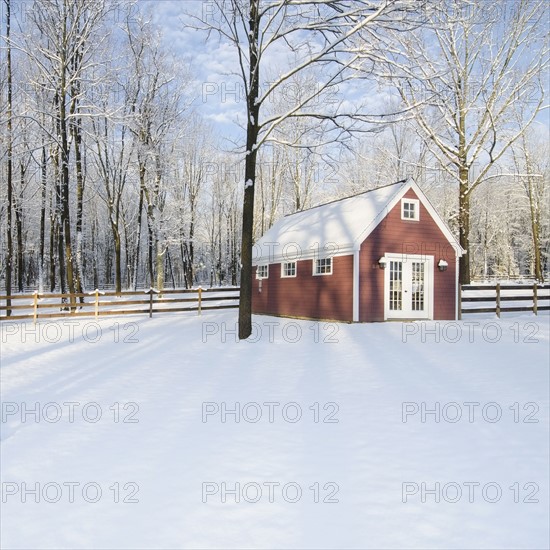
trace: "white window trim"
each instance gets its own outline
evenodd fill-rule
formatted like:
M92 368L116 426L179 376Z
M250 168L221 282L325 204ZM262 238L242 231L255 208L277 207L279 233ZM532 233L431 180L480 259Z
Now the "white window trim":
M419 221L419 205L420 201L417 199L402 198L401 201L401 219L407 221ZM415 217L413 218L408 218L404 216L404 205L407 203L411 203L415 205Z
M269 264L259 264L256 269L256 279L260 280L265 279L267 279L269 276ZM260 268L261 267L265 267L267 271L267 273L265 277L263 277L259 276L258 272L258 268Z
M313 276L325 276L332 275L333 273L334 258L332 257L327 257L323 258L314 258L312 262L313 270ZM330 260L330 272L321 273L317 273L317 261L321 261L319 260Z
M286 262L282 262L281 265L281 278L295 278L297 275L297 262L295 261L290 261ZM285 272L284 266L289 264L294 264L294 275L286 275Z

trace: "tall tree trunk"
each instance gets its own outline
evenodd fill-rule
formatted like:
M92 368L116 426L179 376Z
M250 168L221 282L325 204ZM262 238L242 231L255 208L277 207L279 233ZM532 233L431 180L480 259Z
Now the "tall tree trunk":
M150 232L150 250L154 255L154 264L150 260L150 267L154 265L157 268L151 272L151 286L153 286L154 276L156 276L156 281L155 286L161 293L164 285L164 256L166 249L163 250L163 244L160 238L163 236L162 229L162 215L156 215L160 209L159 206L161 179L161 163L160 154L155 154L155 181L152 196L152 200L149 200L148 209L148 224Z
M525 164L527 175L527 192L529 203L533 250L533 263L535 279L540 283L544 283L540 243L540 234L541 230L540 217L540 206L535 196L534 181L533 174L534 172L525 134L522 137L522 146L525 157Z
M529 174L528 179L528 190L530 209L530 213L532 234L535 278L539 282L543 284L544 280L541 262L540 237L540 219L538 211L538 204L537 206L534 196L533 183L529 165L528 167Z
M235 235L233 243L233 267L235 278L234 285L240 285L239 270L240 257L239 240L237 232L239 215L238 210L234 207L233 222L233 226Z
M12 119L13 115L12 106L12 73L11 50L11 40L10 36L11 26L11 0L5 0L6 6L6 31L7 53L7 105L8 109L7 116L8 141L7 162L7 199L8 203L7 208L7 236L6 281L6 294L10 297L12 290L12 272L13 252L12 229L13 182L13 126ZM11 316L11 298L6 300L7 311L7 316Z
M16 263L17 269L17 288L20 293L24 293L24 257L23 234L23 226L22 205L23 201L22 190L24 189L25 181L25 168L22 160L20 162L20 185L21 193L17 200L14 203L14 207L16 227L17 253L17 259Z
M59 271L59 278L60 292L65 294L67 290L65 272L64 230L62 208L63 210L63 196L61 168L62 159L61 150L58 143L55 148L54 159L54 169L56 186L55 191L55 239L57 247L57 260ZM58 117L56 122L58 134L60 133L60 122ZM57 94L54 99L56 106L59 99ZM55 263L54 268L55 271Z
M183 270L184 283L186 289L191 288L192 285L189 284L188 270L187 249L187 244L185 241L185 237L182 230L180 238L181 239L180 246L180 252Z
M158 291L162 293L164 286L165 271L164 267L165 263L165 259L164 256L166 252L166 248L163 252L162 247L161 247L157 240L156 247L156 287Z
M81 121L80 117L72 127L75 150L76 180L77 185L76 192L77 203L76 218L76 251L75 274L75 285L79 293L83 293L83 286L82 282L83 272L83 207L84 183L82 153L82 138Z
M45 238L46 205L47 191L47 162L45 145L42 148L41 171L41 183L42 189L41 204L40 227L39 257L38 262L39 262L38 269L38 289L39 293L43 293L44 277L44 260Z
M56 218L57 240L57 256L58 260L59 272L60 292L63 294L67 294L66 273L65 257L64 242L64 231L60 212L58 211ZM66 298L61 300L66 302Z
M122 203L121 210L122 208L122 220L124 231L124 250L125 254L124 257L125 261L124 268L124 283L125 289L130 288L131 280L131 267L133 259L131 255L131 250L129 240L129 231L128 224L126 221L126 214Z
M98 257L96 246L97 240L97 235L96 237L97 229L97 214L92 221L91 230L91 245L92 253L93 275L93 281L94 289L99 289L99 278L97 261Z
M77 201L76 212L76 256L74 264L74 271L75 287L79 293L83 293L83 286L82 282L83 272L83 212L84 178L82 152L82 120L80 116L79 97L81 88L79 79L74 79L71 85L71 95L72 99L71 103L70 112L72 118L72 122L70 126L71 135L73 139L75 154L76 178L76 197ZM78 49L74 54L71 62L73 74L78 74L80 70L82 61L82 53ZM82 296L79 301L84 301Z
M71 310L75 309L76 303L74 294L76 290L75 284L74 267L74 260L72 250L70 212L69 187L70 180L69 173L69 149L67 119L67 94L68 90L67 81L67 66L66 52L61 50L60 61L60 79L58 93L58 113L59 121L61 192L61 224L63 228L64 246L64 251L66 266L66 277L70 298ZM67 43L67 13L62 23L62 36L63 44Z
M470 284L470 248L469 243L470 221L470 196L467 181L464 184L462 178L459 188L459 240L460 246L467 252L460 257L459 268L460 284Z
M141 161L138 157L140 188L138 210L136 243L135 250L133 280L133 289L137 291L141 242L142 224L143 217L142 216L144 204L145 184L146 167L144 161Z
M122 291L122 240L120 231L119 227L118 216L117 214L116 230L114 242L115 246L115 291L119 296Z
M459 263L459 280L460 284L470 284L470 248L469 244L470 222L470 199L469 172L466 139L466 133L467 129L465 99L467 92L466 84L467 78L464 74L462 78L456 85L462 90L458 107L459 130L458 135L458 154L459 188L459 242L462 249L466 251L460 258ZM468 66L466 62L464 66Z
M147 244L148 255L147 259L148 275L149 286L152 287L154 286L154 265L156 253L155 252L156 248L155 243L156 245L152 220L150 214L150 208L148 208L147 223L147 237L148 235Z
M56 276L55 253L55 244L57 241L57 236L56 209L53 196L50 192L50 221L49 244L49 284L50 292L54 292L56 285Z
M167 250L166 255L166 261L169 271L170 269L170 274L172 285L172 289L176 289L177 288L176 283L171 256L169 252L169 250Z
M63 227L64 243L64 249L66 265L66 277L70 298L71 309L75 309L76 304L74 295L76 291L74 271L74 261L72 251L70 213L69 190L69 149L67 131L66 111L65 100L62 96L59 103L60 107L61 150L61 195L62 199L61 210L61 222Z
M239 313L239 339L246 339L251 335L252 329L252 260L253 238L254 199L256 175L256 171L259 106L257 100L259 96L259 64L258 53L259 19L258 0L250 0L249 23L249 77L250 87L247 99L247 136L245 166L245 184L243 204L241 259L241 271Z
M122 290L122 277L121 254L121 239L120 232L118 226L118 222L114 222L116 223L112 223L112 228L114 240L115 264L115 293L120 294Z
M191 207L191 218L189 228L189 238L188 255L187 259L188 263L187 267L188 271L186 275L188 282L188 288L192 288L194 277L194 245L195 223L195 200L193 199Z

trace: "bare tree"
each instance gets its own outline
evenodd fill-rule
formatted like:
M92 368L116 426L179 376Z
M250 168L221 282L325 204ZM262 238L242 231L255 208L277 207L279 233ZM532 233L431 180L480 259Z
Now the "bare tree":
M543 108L545 91L544 82L549 64L548 53L548 5L547 1L521 0L514 2L498 0L490 4L468 0L446 0L434 5L427 12L429 24L398 42L394 33L389 33L387 48L389 60L388 71L406 107L414 111L416 127L445 172L458 183L460 245L469 253L470 211L472 192L483 182L498 175L495 171L498 161L522 135ZM470 282L470 253L460 257L460 275L462 284ZM517 119L518 104L523 106L523 118Z
M13 200L13 109L12 100L13 86L11 44L11 0L5 0L6 10L6 35L7 57L7 150L7 220L6 236L7 246L6 271L6 294L11 296L12 284L13 249L12 224ZM7 316L11 315L11 300L7 298Z
M96 149L94 157L98 173L103 181L104 192L98 194L104 201L106 205L113 238L115 261L115 292L120 293L122 289L122 238L123 198L129 172L130 163L133 158L133 149L132 144L127 135L129 131L126 125L113 123L108 117L92 119Z
M194 282L195 274L195 257L198 210L198 205L203 188L209 173L216 172L220 169L220 163L215 160L212 142L214 141L212 129L208 126L196 114L189 117L187 121L185 132L181 140L177 140L171 154L175 168L175 182L174 197L177 204L179 221L177 224L180 237L179 248L186 288L191 288Z
M139 193L138 222L134 276L137 277L141 238L142 212L146 213L147 233L147 268L149 283L152 287L155 283L155 271L157 274L157 285L161 285L163 278L163 264L166 247L163 243L163 221L162 212L166 203L166 189L163 185L165 177L169 171L167 166L170 144L186 107L182 98L185 79L175 80L176 66L173 58L165 54L160 46L160 41L150 23L141 17L132 20L128 19L124 29L130 50L131 68L131 78L128 83L126 92L128 97L131 119L129 126L135 141L140 188Z
M77 202L78 214L77 233L81 234L82 226L82 206L83 184L81 149L81 117L79 103L81 88L80 84L93 60L93 53L98 44L92 38L106 12L105 0L39 0L28 14L38 33L30 36L24 48L26 54L40 71L41 84L45 86L53 96L55 127L52 137L55 141L55 156L57 183L57 202L60 238L64 243L59 245L60 263L63 257L66 263L61 277L63 286L65 277L71 297L71 306L74 307L74 292L81 286L77 262L73 256L72 230L71 223L70 178L71 136L75 139L77 170Z
M239 337L244 340L251 334L252 276L252 255L254 220L254 202L258 150L265 142L276 140L274 132L281 123L288 119L313 118L320 124L334 129L331 140L349 136L351 115L341 104L329 106L319 101L319 97L342 84L353 74L359 63L366 60L351 43L353 38L360 33L369 34L371 42L378 26L389 24L396 27L403 18L403 13L420 6L398 0L345 1L321 0L213 0L214 9L204 13L196 27L215 34L235 48L238 65L237 75L243 85L246 108L246 135L244 151L244 181L239 318ZM316 86L307 93L295 96L282 111L261 117L262 107L280 93L295 75L316 67L319 78ZM270 54L279 47L285 49L289 57L293 51L295 55L290 65L278 70L270 60ZM268 82L263 86L261 76L269 65Z
M550 168L548 143L535 143L534 136L524 133L513 148L513 159L523 191L527 199L532 243L531 249L532 253L533 272L537 281L544 282L543 257L543 228L545 219L548 224L548 204L550 189Z
M236 285L238 276L239 250L239 222L242 218L239 206L239 199L238 188L241 175L235 164L235 157L228 154L218 153L213 159L214 166L209 162L208 186L204 195L203 214L204 221L203 230L206 235L207 247L202 249L199 253L199 264L202 268L201 280L205 280L205 275L209 277L210 285L217 283Z

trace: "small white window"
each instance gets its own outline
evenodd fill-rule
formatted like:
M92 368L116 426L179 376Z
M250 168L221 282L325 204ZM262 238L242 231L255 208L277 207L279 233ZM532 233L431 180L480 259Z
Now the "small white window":
M268 265L259 265L257 266L256 277L258 279L264 279L268 278Z
M419 201L416 199L402 199L401 204L401 218L404 220L412 220L419 221Z
M323 258L315 260L314 275L332 275L332 258Z
M296 262L286 262L281 264L281 277L285 278L290 277L296 277Z

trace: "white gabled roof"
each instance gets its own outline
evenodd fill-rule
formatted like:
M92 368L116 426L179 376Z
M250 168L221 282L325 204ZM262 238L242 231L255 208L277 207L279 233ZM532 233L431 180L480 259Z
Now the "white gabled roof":
M294 259L305 259L324 256L347 255L359 250L362 243L409 189L413 189L443 233L460 255L464 252L451 232L420 189L413 180L409 179L346 198L337 200L286 216L275 223L254 245L253 256L253 265L264 263L277 263Z

